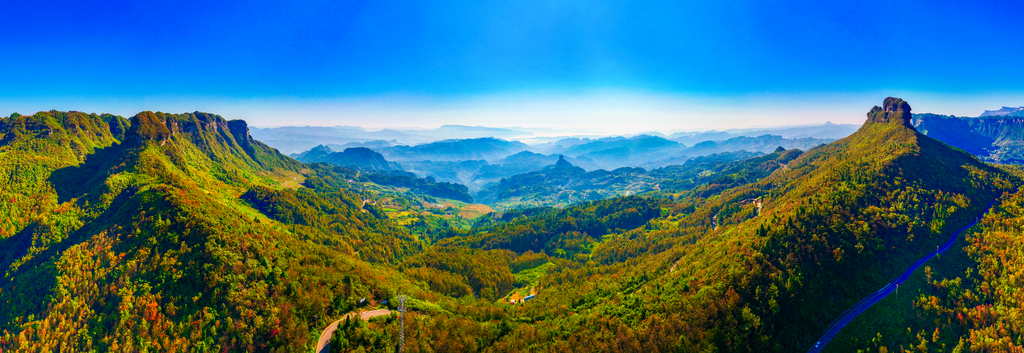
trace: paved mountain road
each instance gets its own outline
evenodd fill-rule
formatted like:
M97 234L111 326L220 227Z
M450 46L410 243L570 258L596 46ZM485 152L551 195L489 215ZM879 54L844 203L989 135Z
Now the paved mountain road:
M324 329L321 334L314 352L319 353L329 353L329 345L334 333L337 328L339 323L347 318L352 317L358 314L362 320L368 320L373 317L391 314L391 311L387 309L379 309L360 313L352 312L345 315L340 319L334 322Z
M884 286L883 288L858 302L830 327L828 331L808 350L808 353L816 353L822 351L829 342L848 324L859 315L873 305L878 302L897 289L898 285L902 283L916 270L927 261L950 248L954 244L960 233L975 225L981 218L992 206L998 198L988 204L982 213L974 221L952 234L949 240L935 251L923 257L913 264L898 277Z

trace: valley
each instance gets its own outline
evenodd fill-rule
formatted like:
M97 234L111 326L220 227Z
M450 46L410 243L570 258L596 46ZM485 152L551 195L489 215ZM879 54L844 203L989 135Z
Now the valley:
M0 353L294 353L692 353L1024 353L1024 92L1020 87L1024 4L1005 1L539 1L52 1L5 1L0 80Z
M205 113L172 114L144 112L128 117L55 111L0 119L0 177L1 216L0 349L15 351L309 351L323 346L322 331L335 324L330 351L394 351L400 327L405 351L811 351L833 321L923 257L941 250L943 255L902 276L901 302L912 298L912 306L881 300L828 341L824 351L950 350L1013 349L1019 345L1016 284L1018 230L1021 170L1015 166L990 164L921 132L907 101L888 97L856 132L830 143L790 148L754 143L753 151L716 149L668 166L586 170L573 161L597 161L592 151L573 157L532 152L496 139L481 142L500 147L498 154L457 148L457 141L422 149L460 164L472 157L513 174L476 188L405 170L407 160L392 161L372 148L350 148L338 153L323 145L292 159L252 137L245 122ZM644 137L602 141L643 151L677 147ZM363 320L342 320L353 312L391 313L398 295L408 296L403 320L394 314ZM562 150L591 151L589 141ZM506 166L514 159L529 167Z

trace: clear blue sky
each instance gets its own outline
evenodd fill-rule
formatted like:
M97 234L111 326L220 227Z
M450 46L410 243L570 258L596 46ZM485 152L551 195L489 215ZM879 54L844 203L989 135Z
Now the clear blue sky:
M590 124L610 129L688 129L825 122L861 123L867 110L888 95L903 96L919 111L973 116L1002 105L1024 105L1024 6L1017 2L918 1L418 1L295 1L212 4L206 1L48 1L6 1L0 35L0 115L58 108L132 115L139 110L189 111L203 110L264 125L436 126L447 123L499 126Z

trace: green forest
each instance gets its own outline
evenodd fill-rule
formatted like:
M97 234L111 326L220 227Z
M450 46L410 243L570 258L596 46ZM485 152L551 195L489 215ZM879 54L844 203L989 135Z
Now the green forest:
M981 162L971 154L919 133L911 123L910 105L895 97L870 111L862 128L848 137L806 151L780 149L768 154L716 155L639 174L628 170L594 176L565 165L503 182L493 197L544 201L559 207L509 208L497 213L473 203L464 186L410 177L375 175L320 163L303 164L250 137L246 122L204 113L143 112L131 117L54 111L0 118L0 352L312 352L326 326L338 323L329 349L336 352L449 352L806 352L837 317L978 217L993 199L996 205L950 249L911 277L894 299L887 298L856 319L825 350L831 352L1011 352L1024 350L1024 237L1024 169ZM558 203L555 178L618 185L614 178L632 178L660 185L625 196L612 192L590 196L579 190L561 191L567 201ZM363 320L358 313L388 308L392 313ZM403 319L396 312L398 295L407 295Z

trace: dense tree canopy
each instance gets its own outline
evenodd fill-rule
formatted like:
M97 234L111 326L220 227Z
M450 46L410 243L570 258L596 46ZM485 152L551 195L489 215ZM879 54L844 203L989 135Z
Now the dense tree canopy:
M898 302L878 304L831 342L830 349L841 351L1012 351L1023 346L1020 287L1022 195L1019 169L994 167L919 133L906 123L910 106L900 100L887 100L858 132L842 140L806 151L786 150L745 158L712 157L643 173L661 180L661 188L642 195L591 200L562 207L514 209L470 219L474 205L409 185L390 187L357 171L324 164L301 164L250 138L245 123L205 113L175 114L144 112L131 118L55 111L0 120L0 351L309 351L326 325L342 319L331 346L334 351L395 351L400 320L394 314L363 321L352 313L375 308L395 308L395 295L408 294L405 351L630 351L797 351L809 348L832 320L980 214L986 204L1001 195L996 207L954 247L905 284Z

